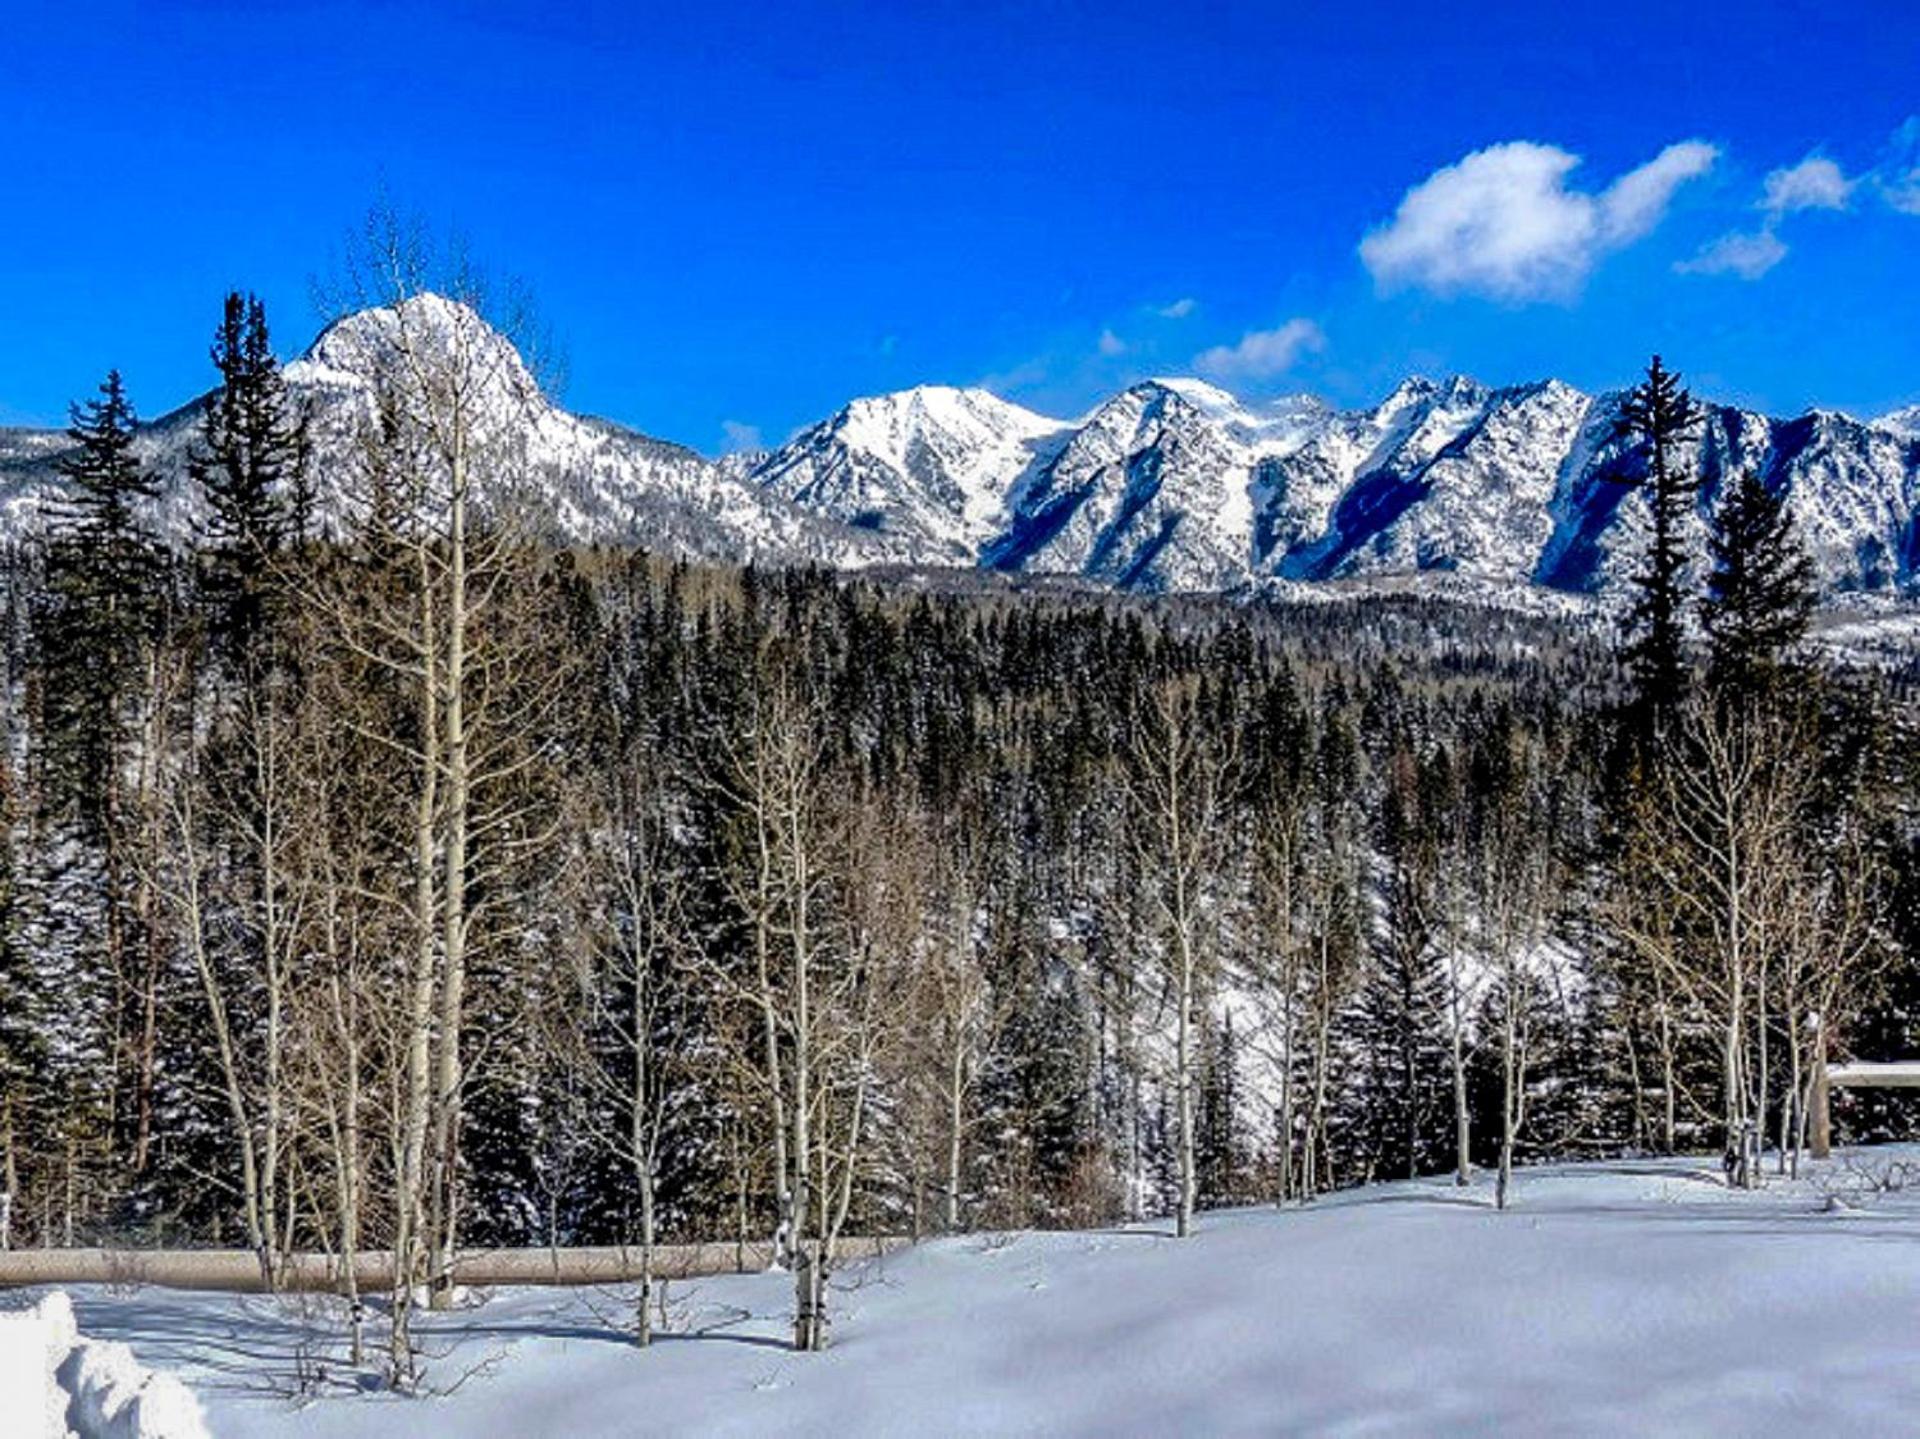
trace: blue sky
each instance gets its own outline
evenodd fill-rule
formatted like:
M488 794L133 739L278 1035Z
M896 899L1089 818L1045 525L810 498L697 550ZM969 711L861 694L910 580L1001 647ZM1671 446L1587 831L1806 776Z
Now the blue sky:
M208 384L205 346L225 287L258 289L290 354L318 329L310 283L382 184L405 206L464 231L487 264L527 281L570 360L565 402L710 451L759 435L774 442L854 395L926 382L984 383L1035 407L1068 414L1141 374L1202 372L1250 396L1307 388L1348 403L1375 397L1409 369L1509 382L1554 374L1587 387L1623 383L1656 347L1704 393L1789 412L1817 402L1871 413L1920 398L1920 11L1908 4L1338 5L764 5L95 4L85 10L0 0L0 162L9 201L0 232L0 423L51 422L117 363L145 413L170 409Z

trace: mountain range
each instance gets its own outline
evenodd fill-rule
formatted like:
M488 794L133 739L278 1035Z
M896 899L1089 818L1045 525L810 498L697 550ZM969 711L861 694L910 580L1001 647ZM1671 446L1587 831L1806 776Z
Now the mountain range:
M1641 456L1617 434L1621 392L1585 393L1557 380L1494 388L1463 377L1406 380L1372 408L1338 409L1307 395L1251 404L1196 378L1151 379L1131 386L1073 421L1045 417L977 388L930 386L855 400L772 451L712 459L602 419L570 413L541 395L507 342L485 331L500 353L502 423L512 425L522 478L544 498L560 536L579 543L636 544L711 561L977 569L1021 576L1059 575L1130 592L1232 592L1333 580L1448 576L1576 594L1615 594L1645 530ZM1920 595L1920 406L1868 422L1828 409L1780 419L1725 405L1708 405L1693 450L1703 516L1729 477L1750 469L1785 495L1829 594ZM335 322L284 373L313 420L316 483L325 506L330 476L353 465L354 439L395 313L370 309ZM62 486L55 463L67 444L62 431L0 428L0 538L33 532ZM158 519L172 534L190 534L197 505L185 472L202 407L198 400L141 427L137 449L163 484ZM427 295L409 302L408 321L432 329L479 323L452 303Z

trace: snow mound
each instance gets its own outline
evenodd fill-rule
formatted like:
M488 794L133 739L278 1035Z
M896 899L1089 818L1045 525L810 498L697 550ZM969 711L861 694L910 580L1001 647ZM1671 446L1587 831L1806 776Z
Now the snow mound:
M68 1396L57 1381L58 1368L77 1342L77 1327L69 1296L55 1291L30 1308L0 1313L0 1411L10 1424L21 1424L28 1439L67 1439Z
M80 1439L211 1439L196 1399L178 1378L146 1369L124 1343L84 1340L73 1347L57 1372L62 1388L72 1396L67 1418Z
M27 1309L0 1313L0 1411L9 1432L25 1439L210 1439L197 1399L179 1378L147 1369L124 1343L83 1339L79 1334L71 1301L64 1292L54 1291Z

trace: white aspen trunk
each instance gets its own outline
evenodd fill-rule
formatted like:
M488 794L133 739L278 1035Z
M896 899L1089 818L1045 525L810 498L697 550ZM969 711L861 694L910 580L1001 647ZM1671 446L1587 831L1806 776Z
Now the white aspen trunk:
M463 1082L462 1039L466 971L469 780L465 686L468 632L467 583L467 468L465 419L456 396L452 441L452 483L450 495L443 722L446 799L443 875L442 944L443 977L440 1008L438 1064L435 1085L435 1216L430 1303L439 1310L452 1304L458 1220L458 1152Z
M1769 996L1768 989L1769 968L1764 950L1758 956L1756 967L1755 1013L1755 1072L1753 1078L1751 1108L1751 1127L1754 1133L1754 1152L1755 1178L1759 1177L1761 1156L1766 1135L1771 1085L1768 1021Z
M772 976L771 933L774 898L774 838L771 827L768 740L763 719L756 722L753 794L757 865L755 894L754 939L770 1124L773 1141L773 1178L775 1190L775 1223L772 1265L783 1269L791 1264L796 1232L795 1205L791 1181L792 1160L788 1152L789 1141L779 1037L778 1017Z
M1787 1009L1788 1033L1788 1076L1783 1088L1779 1136L1780 1174L1798 1177L1797 1121L1801 1091L1801 1047L1793 1009L1790 1004Z
M1328 1080L1330 1034L1332 1023L1331 977L1327 941L1324 933L1319 940L1319 969L1312 1071L1312 1094L1301 1183L1301 1200L1306 1203L1317 1196L1321 1179L1320 1167L1326 1163L1325 1153L1326 1096Z
M794 1349L809 1353L823 1347L824 1333L816 1268L820 1257L815 1244L812 1137L810 1128L811 1094L811 1040L810 954L806 923L806 871L799 843L797 814L793 822L795 885L793 936L792 1054L792 1161L793 1267L795 1287Z
M1289 976L1282 1003L1282 1033L1281 1042L1282 1066L1279 1114L1280 1142L1278 1146L1277 1206L1283 1207L1292 1196L1294 1129L1296 999Z
M290 1225L285 1235L275 1234L271 1219L278 1190L283 1121L284 1090L283 1069L285 992L275 858L276 843L273 726L255 722L256 791L261 797L259 846L262 911L261 937L267 999L261 1192L262 1206L268 1222L262 1237L261 1267L263 1283L270 1292L279 1289L280 1256L294 1244Z
M182 906L188 944L207 1005L222 1077L222 1087L241 1173L243 1218L248 1245L260 1264L263 1285L270 1288L271 1269L267 1227L273 1217L264 1205L258 1160L225 993L215 972L207 944L191 807L180 813L181 845L184 853Z
M1189 887L1194 877L1188 873L1181 778L1174 746L1179 742L1169 717L1165 807L1173 898L1173 939L1175 947L1177 999L1176 1072L1179 1184L1175 1236L1185 1238L1191 1234L1196 1196L1196 1157L1192 1043L1195 967Z
M1450 1054L1454 1108L1456 1160L1455 1185L1461 1187L1470 1185L1472 1177L1470 1149L1471 1127L1464 1048L1461 982L1457 951L1450 944L1449 967Z
M341 950L336 892L329 883L324 922L324 950L328 964L328 997L339 1058L337 1092L327 1096L334 1119L332 1126L336 1217L341 1270L341 1291L348 1303L350 1364L357 1368L365 1362L364 1307L358 1284L357 1257L360 1246L362 1180L360 1158L361 1068L359 994L355 984L341 984Z
M647 957L636 949L632 1013L634 1053L634 1078L631 1099L629 1144L641 1209L640 1271L635 1316L635 1340L637 1347L650 1347L653 1336L655 1205L653 1129L649 1087L650 1073L651 1016L648 989Z
M1663 1153L1673 1154L1677 1147L1677 1088L1674 1039L1669 1009L1663 997L1659 1010L1659 1022L1662 1074L1663 1113L1662 1117Z
M944 1225L946 1232L953 1233L959 1230L959 1202L963 1153L966 1061L964 1027L957 1026L950 1060L949 1077L948 1147L946 1169L944 1207Z
M1506 1209L1511 1184L1514 1149L1517 1135L1522 1078L1518 1052L1518 1007L1515 994L1517 976L1509 964L1507 973L1502 1042L1502 1124L1498 1173L1496 1181L1496 1209Z
M364 1305L358 1288L357 1257L360 1247L361 1206L360 1129L360 1057L359 1053L357 997L349 1000L345 1020L344 1091L341 1101L345 1117L340 1182L340 1238L351 1327L351 1361L356 1367L364 1363Z
M1745 1121L1742 1102L1741 1025L1736 1018L1724 1024L1722 1041L1722 1057L1725 1121L1729 1151L1727 1160L1730 1185L1741 1188L1749 1187L1749 1178L1746 1172L1746 1139L1744 1131Z
M1723 1063L1729 1146L1734 1147L1730 1170L1730 1182L1741 1189L1751 1187L1755 1177L1752 1169L1745 1100L1744 1030L1746 1017L1743 890L1738 831L1730 816L1725 826L1724 883L1728 909L1726 940L1728 947L1727 1012L1724 1018Z
M1196 1196L1195 1131L1192 1087L1192 1044L1193 972L1190 950L1183 938L1180 943L1181 959L1179 964L1176 1074L1178 1114L1179 1180L1180 1189L1176 1221L1176 1236L1184 1238L1191 1234Z
M394 1188L394 1263L390 1337L391 1380L400 1387L410 1384L415 1374L410 1332L413 1289L419 1278L420 1246L427 1219L425 1155L431 1113L431 1051L436 970L435 937L435 884L439 717L436 690L438 670L429 558L424 542L417 547L421 612L421 762L415 826L413 919L416 935L404 1032L406 1052L399 1171Z
M4 1145L4 1163L0 1170L0 1253L13 1249L13 1215L19 1192L19 1174L16 1151L12 1101L9 1097L0 1116L0 1145Z

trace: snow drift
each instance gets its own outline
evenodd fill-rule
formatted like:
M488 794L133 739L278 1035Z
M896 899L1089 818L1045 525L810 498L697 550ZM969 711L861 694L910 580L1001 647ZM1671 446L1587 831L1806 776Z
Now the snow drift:
M338 1328L295 1300L277 1306L227 1295L75 1290L82 1323L193 1383L221 1439L357 1439L406 1431L447 1439L516 1439L520 1436L1022 1434L1518 1433L1564 1435L1912 1432L1920 1398L1911 1301L1920 1284L1920 1148L1846 1152L1756 1192L1728 1190L1714 1160L1645 1160L1521 1170L1513 1209L1495 1213L1488 1182L1457 1190L1448 1177L1350 1190L1303 1209L1203 1213L1193 1239L1170 1239L1161 1224L1102 1231L956 1236L845 1271L830 1350L802 1356L783 1347L792 1284L778 1274L733 1275L671 1284L662 1339L644 1353L631 1347L621 1295L609 1287L497 1291L472 1310L422 1316L430 1397L397 1399L345 1365Z
M197 1400L179 1378L145 1368L125 1343L82 1339L68 1294L56 1290L28 1308L0 1313L0 1415L20 1439L209 1439Z

